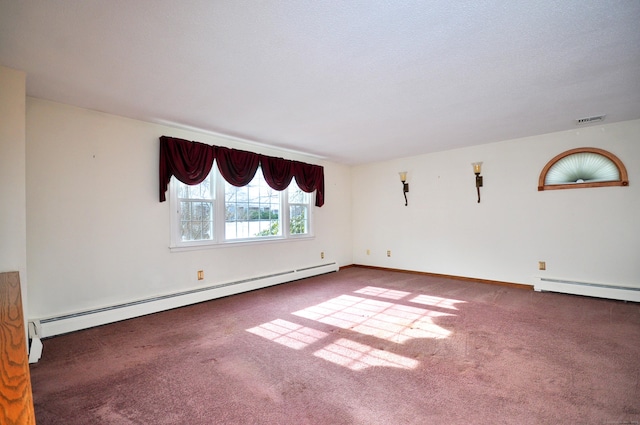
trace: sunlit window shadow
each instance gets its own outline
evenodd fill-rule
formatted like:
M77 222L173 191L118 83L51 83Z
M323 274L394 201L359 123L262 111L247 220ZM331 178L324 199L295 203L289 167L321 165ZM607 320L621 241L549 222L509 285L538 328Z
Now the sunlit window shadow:
M354 370L361 370L370 367L378 366L399 368L406 369L413 369L417 367L419 363L415 360L382 350L372 348L370 346L346 339L340 339L313 353L315 356L339 365Z
M411 294L411 293L403 291L393 290L385 288L376 287L368 286L353 292L365 295L375 296L377 297L398 300L407 296Z
M452 300L451 298L444 298L436 297L429 295L418 295L418 296L409 300L413 303L433 306L434 307L448 308L453 310L457 310L455 304L463 303L467 302L465 301Z
M355 293L383 298L398 300L408 297L412 293L408 292L388 289L379 287L368 286L355 291ZM457 310L455 306L456 303L465 303L463 301L427 295L419 295L409 300L409 301L414 303L438 307Z
M427 295L412 296L410 292L367 286L354 292L363 296L342 295L322 303L292 313L293 315L335 327L401 344L413 339L423 338L442 339L452 335L450 331L439 326L433 322L434 318L446 316L455 316L453 312L445 312L399 303L403 298L405 303L412 303L450 310L458 310L455 305L463 301ZM360 370L374 366L379 366L410 369L417 367L418 361L345 338L341 338L316 351L313 355L331 362L355 370ZM290 348L300 350L326 337L328 333L281 319L277 319L246 330L249 332Z
M457 300L438 297L426 295L419 295L409 300L411 302L419 304L426 305L443 308L457 310L455 306L456 303L465 303L465 301L461 301Z
M426 309L348 295L343 295L325 302L293 313L295 315L327 324L398 343L403 343L410 339L417 338L446 338L451 332L433 323L433 318L453 315L448 313L433 311Z
M327 335L327 333L280 319L277 319L272 321L247 330L249 332L294 349L301 349L312 343L313 343Z

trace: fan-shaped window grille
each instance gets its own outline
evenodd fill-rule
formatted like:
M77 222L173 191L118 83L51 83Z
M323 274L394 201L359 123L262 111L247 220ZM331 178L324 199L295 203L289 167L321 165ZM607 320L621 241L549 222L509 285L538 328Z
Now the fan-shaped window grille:
M609 186L628 186L628 178L626 170L622 162L614 155L609 152L596 148L578 148L561 153L548 162L540 174L538 189L540 191L545 190Z

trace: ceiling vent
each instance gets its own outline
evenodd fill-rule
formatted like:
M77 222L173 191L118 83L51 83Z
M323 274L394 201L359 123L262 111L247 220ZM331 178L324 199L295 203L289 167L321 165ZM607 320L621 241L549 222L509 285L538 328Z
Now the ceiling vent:
M606 115L602 115L600 116L596 116L581 118L576 120L576 124L579 125L586 124L603 121L605 119Z

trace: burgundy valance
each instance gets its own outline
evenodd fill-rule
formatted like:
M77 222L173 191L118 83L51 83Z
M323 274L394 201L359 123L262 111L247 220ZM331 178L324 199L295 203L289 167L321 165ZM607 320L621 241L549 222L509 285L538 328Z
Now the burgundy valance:
M224 179L234 186L243 186L249 183L254 177L259 165L268 185L278 191L284 190L294 177L300 189L308 193L316 191L316 206L321 207L324 203L324 171L322 166L258 154L240 150L208 145L176 138L161 136L160 141L160 160L159 167L160 189L160 202L166 201L166 193L171 177L174 176L183 183L193 185L201 183L210 172L215 158L219 170Z
M222 147L215 147L217 164L221 174L226 181L235 186L240 187L247 185L252 181L260 164L259 155L250 152Z
M172 175L177 177L176 178L186 184L193 185L201 183L208 175L212 167L215 156L215 147L197 142L192 142L182 143L185 141L162 136L160 144L160 161L159 165L160 187L160 203L166 200L165 193Z
M283 190L288 187L293 178L292 167L292 161L286 160L282 158L278 158L261 155L260 158L261 168L265 179L270 186L276 190Z

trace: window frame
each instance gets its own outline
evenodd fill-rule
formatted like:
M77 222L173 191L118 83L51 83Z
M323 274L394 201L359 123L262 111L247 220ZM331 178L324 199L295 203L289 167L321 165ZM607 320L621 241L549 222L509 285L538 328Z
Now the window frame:
M588 147L582 147L569 150L561 153L557 155L548 162L542 170L539 177L538 187L538 191L551 190L584 188L599 187L622 186L628 186L628 176L625 166L619 158L613 154L603 149ZM547 172L557 163L565 158L580 153L590 153L602 156L613 162L619 172L619 180L591 182L570 183L562 184L546 184Z
M186 243L181 240L180 209L180 203L182 199L196 199L194 198L180 198L178 195L178 183L180 183L175 176L172 176L169 185L170 224L170 248L185 248L196 249L200 247L207 246L217 243L217 233L216 220L219 215L216 202L218 187L216 179L212 178L213 171L206 178L211 180L211 197L208 201L212 202L212 239L206 240L189 241ZM203 197L201 201L206 201Z
M286 201L283 206L286 210L284 212L287 222L286 230L288 238L298 238L303 237L308 234L313 234L313 227L311 218L313 209L312 197L312 193L303 192L298 186L298 189L308 197L306 203L298 202L292 202L290 194L287 187L287 193L283 195L286 196ZM291 211L292 207L306 207L307 215L305 222L307 231L306 233L291 233Z
M307 221L308 231L302 234L291 234L290 229L290 220L289 187L296 184L294 179L288 187L282 191L278 191L280 200L279 205L280 210L279 214L280 226L282 230L280 235L274 235L244 238L230 239L225 239L225 186L226 182L215 165L206 179L211 179L211 185L213 223L212 239L206 240L182 241L180 221L180 202L182 198L177 197L179 182L174 175L170 180L169 187L170 221L170 251L176 251L193 250L265 243L275 243L298 240L307 240L315 238L313 221L314 211L314 192L306 193L308 202L306 203L308 215ZM260 167L255 174L263 172ZM290 205L300 205L298 202Z

